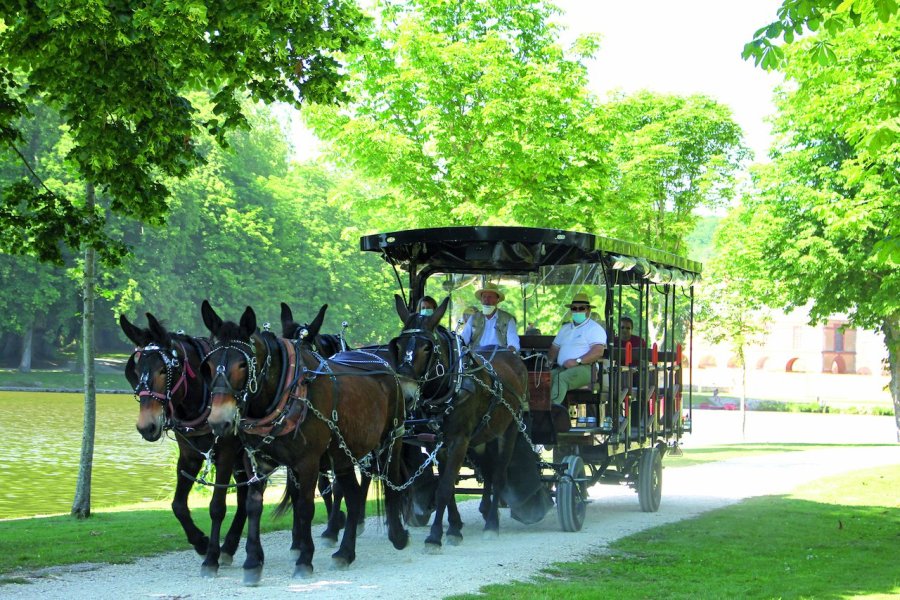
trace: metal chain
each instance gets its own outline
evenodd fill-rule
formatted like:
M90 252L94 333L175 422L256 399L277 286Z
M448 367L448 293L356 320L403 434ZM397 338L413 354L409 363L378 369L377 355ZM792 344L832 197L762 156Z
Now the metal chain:
M329 419L309 402L308 398L303 398L302 401L306 404L310 411L327 425L336 437L338 441L339 446L347 456L355 467L359 469L361 473L368 476L375 481L380 481L384 483L394 491L402 491L409 487L424 471L431 463L437 463L436 458L437 452L442 446L444 442L439 442L434 450L413 476L413 477L400 486L394 485L387 477L372 472L362 464L367 461L365 457L362 461L357 460L353 455L340 432L336 423ZM396 440L400 436L392 435L390 443L388 447L388 455L390 458L390 453Z

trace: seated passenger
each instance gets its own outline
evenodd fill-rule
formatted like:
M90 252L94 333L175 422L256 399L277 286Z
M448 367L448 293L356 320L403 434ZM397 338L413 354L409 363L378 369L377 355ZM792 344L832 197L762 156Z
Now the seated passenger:
M550 399L553 404L562 404L568 390L583 387L591 383L591 365L602 358L607 342L606 332L600 324L590 318L592 306L587 295L579 292L568 306L572 316L571 322L564 324L552 343L548 355L551 366L551 378Z
M627 342L631 342L633 349L642 348L646 348L646 343L644 339L638 336L632 334L633 330L633 321L629 316L624 316L620 318L619 327L619 335L614 340L615 345L619 347L624 347Z
M429 296L425 296L420 299L417 307L418 313L424 316L432 316L434 313L434 311L437 307L437 302L433 297Z
M466 344L477 350L491 349L495 347L505 348L511 351L519 352L520 346L520 341L518 336L516 320L511 314L498 308L498 303L504 300L505 296L496 284L488 283L475 292L475 297L481 304L481 312L475 314L467 320L461 335Z

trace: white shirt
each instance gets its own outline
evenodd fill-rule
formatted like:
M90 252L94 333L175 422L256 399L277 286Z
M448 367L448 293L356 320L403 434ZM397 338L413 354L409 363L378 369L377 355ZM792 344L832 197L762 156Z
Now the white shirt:
M498 311L495 311L492 317L485 316L485 325L479 343L479 347L494 346L498 345L498 340L496 332L496 327L498 316ZM520 341L516 329L516 323L515 319L511 319L508 324L507 329L507 346L513 346L517 351L520 350ZM474 318L469 318L466 322L461 335L466 346L471 342Z
M586 354L593 345L605 345L607 341L607 335L603 327L595 321L589 318L584 323L577 325L571 322L565 323L551 344L560 348L556 362L561 365L570 359L576 359Z

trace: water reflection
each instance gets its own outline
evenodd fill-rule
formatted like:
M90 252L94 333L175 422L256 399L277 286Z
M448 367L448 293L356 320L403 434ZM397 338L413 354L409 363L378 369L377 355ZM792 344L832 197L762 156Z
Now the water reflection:
M80 457L83 423L83 396L79 394L60 394L21 392L0 392L0 479L3 483L0 493L0 518L17 517L69 512L73 501ZM145 442L134 427L139 408L132 395L98 395L91 495L92 509L171 498L174 488L177 444L167 439L154 443Z

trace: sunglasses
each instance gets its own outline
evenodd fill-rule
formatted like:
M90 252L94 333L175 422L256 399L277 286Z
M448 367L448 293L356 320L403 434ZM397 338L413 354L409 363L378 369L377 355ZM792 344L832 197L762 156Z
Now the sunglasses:
M571 312L585 312L589 310L590 309L586 306L574 306L570 308Z

